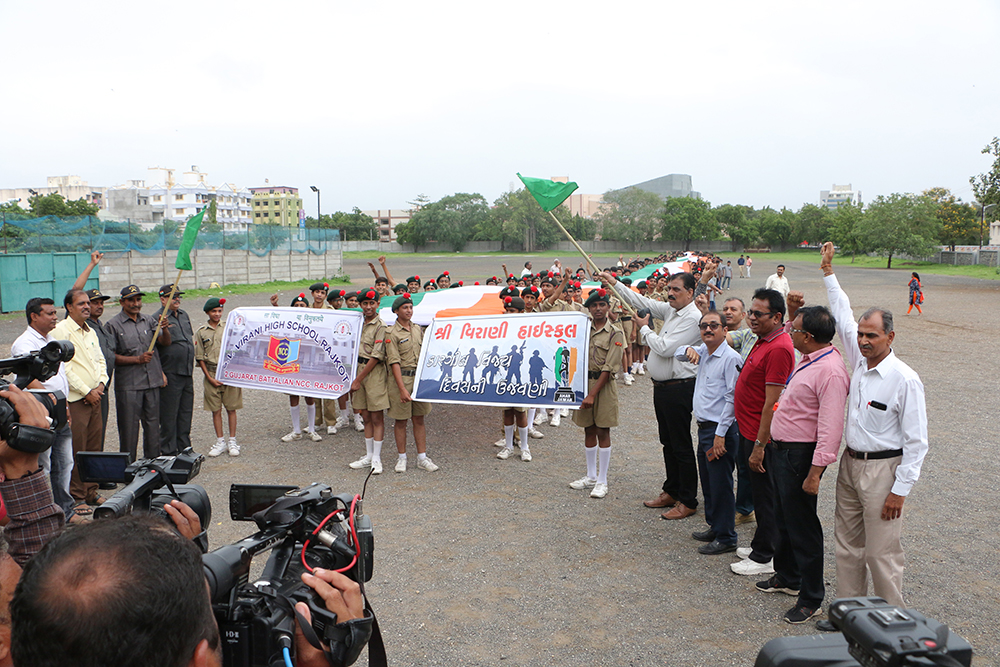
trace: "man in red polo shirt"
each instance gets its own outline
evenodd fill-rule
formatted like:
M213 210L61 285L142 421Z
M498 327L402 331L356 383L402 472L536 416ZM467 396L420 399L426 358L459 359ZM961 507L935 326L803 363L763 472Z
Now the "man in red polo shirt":
M790 337L783 327L785 304L782 295L775 290L758 289L754 294L747 316L749 327L759 337L744 363L735 389L735 411L740 433L740 456L748 462L757 523L749 553L736 551L744 560L730 565L733 573L750 576L774 573L772 562L778 538L774 512L774 494L769 472L771 464L771 452L765 447L770 439L770 428L775 405L794 367L794 348Z

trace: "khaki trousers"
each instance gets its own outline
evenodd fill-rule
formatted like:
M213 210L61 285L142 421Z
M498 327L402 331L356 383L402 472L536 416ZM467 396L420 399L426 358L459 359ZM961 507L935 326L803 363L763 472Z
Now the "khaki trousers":
M70 486L70 492L75 502L79 504L96 498L98 494L98 485L94 483L84 484L81 480L75 461L77 452L83 451L92 452L99 452L103 450L102 439L102 418L101 405L87 405L83 399L69 403L69 409L72 420L71 430L72 434L72 446L74 457L74 463ZM102 402L109 400L109 395L102 396Z
M889 521L881 519L881 511L895 480L895 471L902 457L874 460L858 460L844 454L841 458L836 487L835 530L835 549L838 598L868 596L867 576L870 572L875 595L893 605L904 606L902 591L902 577L905 561L901 541L902 518Z

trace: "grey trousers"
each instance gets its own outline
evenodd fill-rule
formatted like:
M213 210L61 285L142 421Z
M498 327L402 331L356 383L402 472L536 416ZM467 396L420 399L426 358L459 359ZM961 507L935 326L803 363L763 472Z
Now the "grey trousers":
M160 387L142 390L115 390L117 421L119 436L119 452L129 452L131 462L137 459L140 422L143 430L143 458L154 458L160 455L159 402Z
M174 455L191 446L190 433L192 424L194 391L193 384L193 377L167 373L167 386L160 389L159 398L159 413L160 453L165 456Z

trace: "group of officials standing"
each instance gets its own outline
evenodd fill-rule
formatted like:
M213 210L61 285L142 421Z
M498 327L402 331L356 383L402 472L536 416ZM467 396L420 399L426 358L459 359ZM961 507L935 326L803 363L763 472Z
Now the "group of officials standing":
M872 307L857 321L832 269L833 245L823 245L821 264L830 307L805 305L803 294L789 290L782 270L775 276L784 289L757 289L747 310L739 299L727 299L722 313L710 308L703 293L716 267L708 267L697 284L689 273L670 276L666 304L623 289L617 291L635 307L649 309L649 315L635 318L639 340L650 349L648 368L653 381L653 401L667 475L659 495L643 504L663 510L662 519L679 521L696 513L699 472L708 528L691 534L705 556L735 552L741 560L730 565L735 574L768 577L755 584L760 592L793 595L797 603L783 616L788 623L803 623L820 615L825 594L823 574L823 533L816 500L824 470L836 461L842 439L846 442L836 481L835 532L837 598L867 595L869 575L876 595L902 606L903 549L900 541L902 505L917 479L928 446L924 388L916 373L892 353L893 321L890 311ZM756 529L749 548L737 548L735 525L756 519ZM697 420L698 450L691 441L691 416ZM664 321L658 333L649 326L650 316ZM834 335L840 335L844 356L833 344ZM819 629L832 630L829 621L819 620ZM743 469L734 492L734 470ZM601 275L612 286L616 281L610 273ZM749 328L738 328L744 316Z

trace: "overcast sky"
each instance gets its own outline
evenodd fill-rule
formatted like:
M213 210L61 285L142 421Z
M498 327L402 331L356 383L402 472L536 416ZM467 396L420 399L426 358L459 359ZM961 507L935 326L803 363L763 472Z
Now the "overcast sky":
M584 193L598 193L671 173L691 174L695 188L712 203L799 208L835 183L852 183L869 201L878 195L944 186L969 201L969 176L988 170L992 160L979 152L1000 130L1000 4L996 0L819 2L790 1L500 2L379 1L355 2L16 2L0 1L5 81L0 109L0 187L39 187L49 175L77 174L97 187L146 178L147 167L201 168L213 184L286 185L301 188L309 215L316 211L310 185L321 187L323 211L401 207L422 192L433 200L455 192L479 192L492 201L516 181L515 172L538 177L568 175Z

